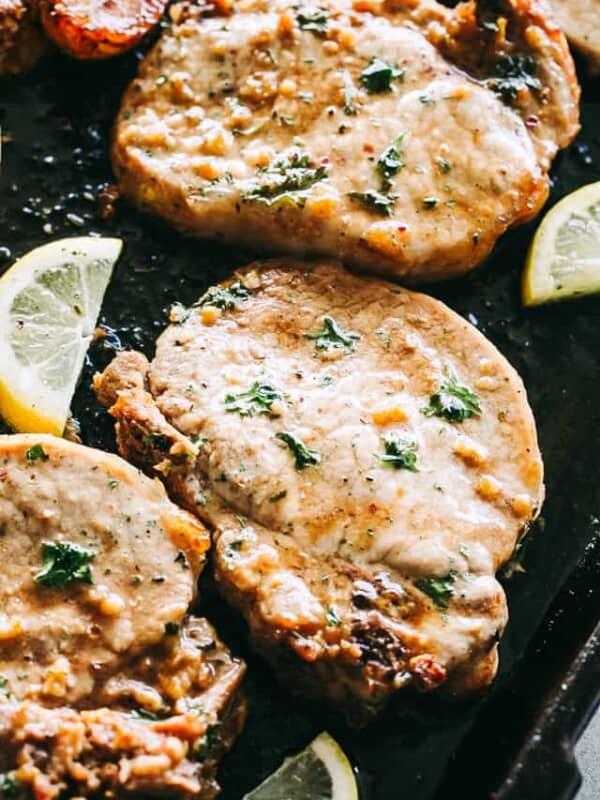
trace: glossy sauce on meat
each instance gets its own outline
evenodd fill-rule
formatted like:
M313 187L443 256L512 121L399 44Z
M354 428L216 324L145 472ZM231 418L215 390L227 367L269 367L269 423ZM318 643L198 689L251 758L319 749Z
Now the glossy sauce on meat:
M496 643L506 621L505 597L493 574L511 556L518 538L538 512L543 498L542 468L533 421L521 380L487 340L438 301L373 279L357 278L329 263L303 264L283 260L257 264L207 293L194 309L173 311L175 321L159 339L155 359L149 367L141 355L122 354L97 382L99 394L117 419L122 454L141 465L156 462L173 495L214 528L216 576L225 596L246 616L258 646L308 691L369 713L397 688L410 682L427 689L449 680L457 691L489 683L496 670ZM161 451L148 446L148 430L165 438ZM172 463L170 453L187 453L187 459Z

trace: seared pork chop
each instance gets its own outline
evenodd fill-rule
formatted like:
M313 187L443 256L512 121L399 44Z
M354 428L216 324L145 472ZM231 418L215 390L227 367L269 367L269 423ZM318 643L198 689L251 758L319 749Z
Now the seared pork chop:
M537 0L459 4L452 10L433 0L366 0L299 3L294 0L245 0L227 17L204 17L205 7L183 2L170 8L173 21L149 55L126 93L116 127L113 156L121 190L137 204L198 235L247 244L264 252L323 253L352 265L414 281L461 275L482 261L504 230L535 215L547 197L549 166L558 148L566 146L578 130L578 88L565 39Z
M377 280L355 277L333 264L276 260L253 265L209 292L191 309L174 308L173 323L161 336L151 365L138 353L121 353L96 382L98 395L116 417L121 454L165 479L171 495L213 528L215 573L221 592L244 616L255 644L298 689L330 699L356 719L374 713L396 689L411 684L426 690L446 683L456 693L488 685L497 670L497 643L507 618L505 594L494 576L538 512L543 498L542 467L534 423L521 379L483 335L437 300Z
M600 0L551 0L551 5L564 32L573 46L581 51L588 59L595 72L600 70Z
M118 457L47 436L0 436L0 552L4 576L0 591L0 766L27 793L52 799L65 790L82 797L113 796L122 792L212 798L217 789L214 777L217 760L239 731L245 710L238 691L244 667L232 658L205 620L188 615L209 542L208 532L196 518L171 503L159 481L151 481ZM209 735L214 751L203 755Z

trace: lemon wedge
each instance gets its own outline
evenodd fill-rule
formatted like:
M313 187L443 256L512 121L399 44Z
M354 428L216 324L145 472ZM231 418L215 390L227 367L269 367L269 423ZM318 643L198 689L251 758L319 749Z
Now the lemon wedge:
M528 306L600 292L600 181L583 187L568 195L552 208L542 221L531 244L523 277L522 296L524 304Z
M122 248L122 240L114 238L77 237L55 241L32 250L16 262L0 279L0 416L15 429L22 432L45 432L61 436L67 419L71 401L87 350L91 341L105 291Z
M352 766L338 743L328 734L324 732L315 739L300 753L284 761L281 767L256 788L245 796L243 800L358 800L358 790Z

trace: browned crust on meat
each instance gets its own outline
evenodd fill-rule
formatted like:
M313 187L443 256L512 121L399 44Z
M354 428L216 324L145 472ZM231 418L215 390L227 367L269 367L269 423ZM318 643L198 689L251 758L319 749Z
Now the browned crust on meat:
M41 0L41 17L44 28L49 37L63 50L73 57L81 59L104 59L118 55L137 45L142 38L158 21L166 6L166 0L110 0L100 3L90 0Z

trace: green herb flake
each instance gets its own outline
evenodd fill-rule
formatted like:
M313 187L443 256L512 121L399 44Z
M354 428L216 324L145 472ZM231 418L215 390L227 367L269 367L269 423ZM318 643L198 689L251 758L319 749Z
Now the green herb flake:
M151 433L143 436L143 444L147 447L156 449L163 453L169 450L171 446L171 441L167 435L158 433Z
M447 173L451 171L451 164L445 157L439 156L436 160L439 167L442 172Z
M168 621L170 622L165 623L164 629L167 636L174 636L179 633L180 627L178 623L172 621Z
M329 605L326 610L326 619L328 626L338 627L342 625L342 621L338 615L336 610L333 606Z
M216 307L222 310L232 310L249 297L251 293L240 281L238 281L226 287L211 287L200 299L193 307L212 306Z
M225 409L228 413L237 412L241 416L254 416L260 414L272 414L271 408L274 402L284 400L283 396L278 389L267 383L263 383L256 381L251 388L238 394L227 394L224 399Z
M392 196L385 195L376 190L369 189L365 192L350 192L349 197L359 202L368 209L382 216L391 216L391 211L395 202L396 198Z
M462 422L471 417L481 415L481 407L479 399L468 387L459 384L455 376L449 376L439 390L430 397L429 405L421 411L427 416L437 416L451 422Z
M438 199L433 197L426 197L422 200L424 209L430 210L434 209L438 204Z
M287 490L284 489L282 490L276 494L269 497L269 503L274 503L278 502L283 499L287 496Z
M28 461L33 462L40 460L44 462L48 460L49 456L44 450L42 445L38 443L27 449L25 454Z
M119 484L119 481L115 479L112 479L108 481L108 489L113 490L117 488Z
M415 584L417 588L425 594L440 608L444 610L448 608L449 600L454 594L454 585L456 578L456 572L452 571L443 577L425 577L418 580Z
M375 57L368 66L364 69L360 75L360 82L369 94L380 93L392 91L392 80L397 79L402 79L404 75L404 71L393 67L379 58Z
M316 8L304 11L299 11L296 15L299 27L303 30L307 30L317 34L322 35L326 33L328 29L328 19L329 15L326 9Z
M18 797L21 791L18 781L13 773L8 773L0 776L0 793L5 797Z
M205 735L194 742L193 750L193 754L198 761L204 761L215 753L220 741L219 732L219 722L208 726Z
M494 66L493 74L487 81L488 85L506 102L514 102L522 90L537 91L541 89L541 81L535 76L536 68L535 59L529 55L515 54L501 58Z
M390 146L383 151L377 162L377 170L381 180L383 190L388 190L391 186L391 178L397 174L405 165L402 155L402 142L405 134L400 134Z
M289 203L303 208L306 198L306 193L313 185L327 177L327 171L325 166L311 167L311 160L309 155L296 152L287 157L276 161L273 164L259 170L254 187L241 193L242 199L261 202L272 205Z
M36 583L49 588L59 588L64 587L76 581L88 584L93 584L90 563L94 558L94 554L73 543L65 542L43 542L42 547L43 568L34 578Z
M320 454L316 451L309 448L299 439L293 435L287 432L279 432L274 435L286 444L295 458L295 466L297 470L302 470L308 466L320 464L321 459Z
M342 350L346 352L354 352L355 342L361 339L360 335L352 331L345 331L341 327L333 318L327 316L323 318L323 326L320 330L310 333L304 334L305 338L315 341L315 345L316 349L329 351L336 350Z
M418 449L417 444L406 440L394 433L388 433L381 436L384 447L384 455L380 455L379 459L382 464L398 469L406 469L413 472L418 472L417 461L417 455Z

